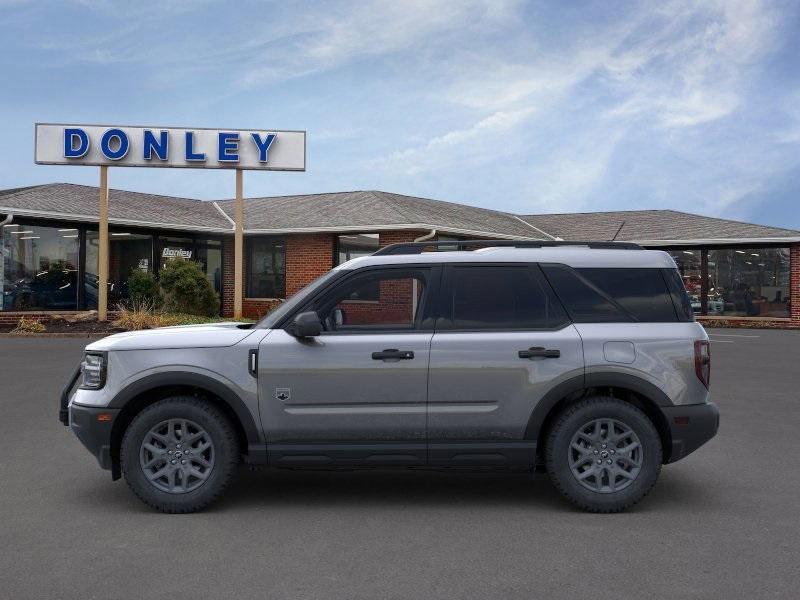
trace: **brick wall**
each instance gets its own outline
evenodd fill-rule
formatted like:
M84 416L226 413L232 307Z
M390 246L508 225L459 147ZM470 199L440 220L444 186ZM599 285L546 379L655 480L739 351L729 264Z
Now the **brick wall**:
M255 319L257 320L261 318L282 302L280 299L243 299L243 316L246 318Z
M392 244L406 242L411 242L415 239L430 233L427 231L385 231L379 233L379 245L382 247Z
M332 234L300 234L286 236L286 298L294 294L316 278L330 270L333 266L333 255L336 236Z

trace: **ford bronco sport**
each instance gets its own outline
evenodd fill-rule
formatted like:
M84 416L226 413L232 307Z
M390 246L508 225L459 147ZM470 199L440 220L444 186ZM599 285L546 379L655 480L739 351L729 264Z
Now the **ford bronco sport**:
M484 241L399 243L341 265L314 281L256 324L225 323L116 334L90 344L61 399L60 417L116 481L122 475L133 492L150 507L173 514L201 510L221 494L241 461L283 468L423 467L436 468L546 470L558 490L573 504L592 512L618 512L642 499L655 484L662 465L684 458L716 434L720 414L709 398L710 353L707 334L694 319L690 302L672 258L666 252L645 250L633 244L578 242L498 242Z

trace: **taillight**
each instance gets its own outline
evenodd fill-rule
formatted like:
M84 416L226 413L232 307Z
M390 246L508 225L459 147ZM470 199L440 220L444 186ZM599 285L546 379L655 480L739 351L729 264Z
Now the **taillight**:
M709 388L710 380L711 359L710 352L710 343L706 340L696 340L694 343L694 353L695 371L697 376L706 388Z

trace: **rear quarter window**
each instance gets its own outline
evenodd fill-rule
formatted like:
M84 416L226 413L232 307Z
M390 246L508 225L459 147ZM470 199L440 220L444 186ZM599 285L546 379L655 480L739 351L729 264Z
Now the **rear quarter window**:
M543 265L543 270L574 321L579 323L600 322L677 322L678 318L672 296L661 269L631 268L592 268L574 269L561 265Z

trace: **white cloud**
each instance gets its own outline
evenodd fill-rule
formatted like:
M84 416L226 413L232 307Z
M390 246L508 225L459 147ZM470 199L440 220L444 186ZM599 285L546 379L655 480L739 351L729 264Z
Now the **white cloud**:
M465 129L454 130L430 139L422 145L394 153L387 158L372 163L376 166L389 164L393 170L399 170L410 175L428 171L437 171L457 161L461 167L488 160L495 160L504 153L502 148L503 142L502 136L528 119L534 112L533 107L510 111L499 111L485 118Z

